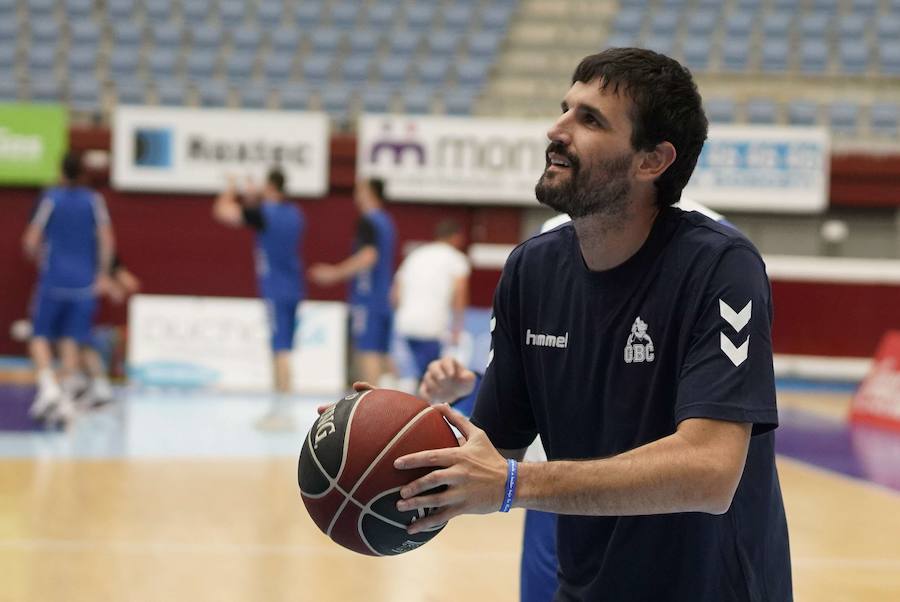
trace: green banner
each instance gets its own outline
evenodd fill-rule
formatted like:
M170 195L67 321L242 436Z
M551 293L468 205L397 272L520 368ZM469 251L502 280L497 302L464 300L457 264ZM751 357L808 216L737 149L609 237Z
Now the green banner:
M47 185L55 182L58 178L60 163L68 145L68 132L67 113L64 106L52 104L39 105L11 103L0 103L0 185Z

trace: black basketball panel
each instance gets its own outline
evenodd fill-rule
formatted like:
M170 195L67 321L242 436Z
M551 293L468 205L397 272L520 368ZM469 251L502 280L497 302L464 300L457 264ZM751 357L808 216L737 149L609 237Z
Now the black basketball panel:
M376 552L383 555L395 555L404 553L415 549L426 543L438 533L443 527L411 535L407 533L405 529L384 521L374 514L364 513L360 522L361 535Z
M298 483L302 492L308 495L312 495L316 496L324 493L329 489L331 482L317 463L311 448L310 439L308 436L304 441L298 463Z
M359 400L365 392L350 395L342 399L324 411L313 424L307 437L307 442L327 475L333 479L337 478L344 460L344 455L349 422L351 415Z

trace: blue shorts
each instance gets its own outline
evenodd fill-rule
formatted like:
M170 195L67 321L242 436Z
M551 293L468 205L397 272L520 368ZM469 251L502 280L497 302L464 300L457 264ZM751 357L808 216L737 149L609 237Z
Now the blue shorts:
M404 338L413 358L417 372L416 377L420 379L423 377L429 364L440 357L441 347L441 341L433 339Z
M271 335L271 347L274 352L293 350L295 333L298 324L297 311L298 301L285 301L266 299L267 313Z
M354 305L350 307L351 316L351 331L354 349L358 351L366 352L389 353L393 326L393 313L389 310L384 311L374 310L365 305Z
M533 510L526 511L520 574L520 602L545 602L553 599L558 586L558 563L556 549L556 514Z
M97 307L97 298L71 299L65 299L53 298L47 295L39 295L34 305L32 318L33 326L33 336L54 340L65 338L73 339L80 344L85 344L90 341L91 327Z

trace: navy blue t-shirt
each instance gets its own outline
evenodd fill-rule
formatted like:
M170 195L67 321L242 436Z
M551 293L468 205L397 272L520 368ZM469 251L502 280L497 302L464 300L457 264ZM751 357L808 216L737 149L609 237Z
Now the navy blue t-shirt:
M300 209L290 202L263 201L258 207L243 209L244 222L256 230L256 267L260 296L275 301L297 302L305 298L305 286L302 262L298 254L305 228L305 218Z
M524 242L510 255L495 293L491 360L480 388L473 419L500 449L525 449L539 432L549 460L602 458L622 453L674 433L682 419L705 418L752 423L752 435L744 472L730 510L722 515L698 513L616 517L558 516L560 587L556 600L753 601L782 601L792 599L787 527L774 459L774 429L777 423L770 329L772 314L770 289L762 260L754 246L737 231L696 213L669 208L662 211L641 249L617 268L595 273L586 267L571 223Z
M352 280L350 292L350 305L364 305L373 312L388 313L391 308L389 297L392 282L396 241L396 228L390 215L381 208L367 213L361 217L358 230L353 245L353 253L357 252L362 247L370 245L375 247L378 253L378 259L372 267L357 274Z

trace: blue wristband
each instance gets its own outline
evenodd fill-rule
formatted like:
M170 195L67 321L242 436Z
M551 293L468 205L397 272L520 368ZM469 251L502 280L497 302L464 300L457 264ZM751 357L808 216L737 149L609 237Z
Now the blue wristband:
M512 459L507 459L508 465L507 479L505 485L505 492L503 501L499 511L505 513L511 509L513 500L515 496L517 481L518 463Z

